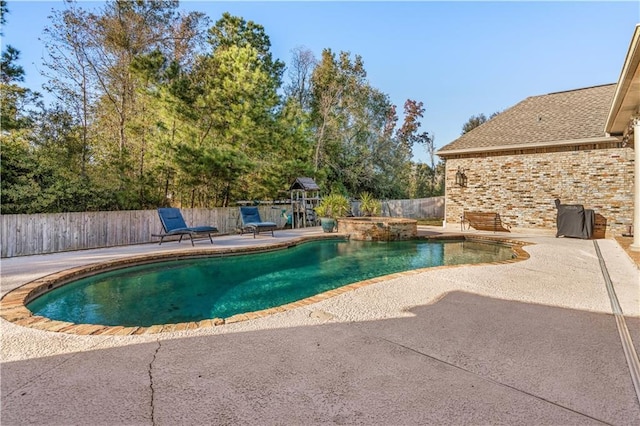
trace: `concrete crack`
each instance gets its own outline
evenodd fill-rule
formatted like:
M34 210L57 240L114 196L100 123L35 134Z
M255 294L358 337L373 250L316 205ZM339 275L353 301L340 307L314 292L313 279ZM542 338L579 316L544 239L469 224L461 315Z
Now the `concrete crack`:
M161 347L160 340L157 340L157 347L153 355L153 357L149 364L148 372L149 378L149 383L151 394L150 403L151 419L152 425L156 425L155 416L155 404L154 406L155 392L153 374L153 367L157 357L159 351Z

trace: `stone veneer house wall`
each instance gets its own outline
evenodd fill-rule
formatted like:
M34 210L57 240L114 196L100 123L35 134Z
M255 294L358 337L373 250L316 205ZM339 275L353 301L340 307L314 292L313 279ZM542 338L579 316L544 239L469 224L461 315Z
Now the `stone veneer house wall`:
M438 155L446 160L446 182L445 219L447 223L459 223L462 211L482 211L499 213L505 222L515 228L534 228L555 229L556 223L555 199L559 198L563 204L581 204L605 218L607 229L615 233L626 232L632 220L633 204L633 149L620 138L605 135L604 128L617 85L606 85L531 97L500 114L439 150ZM467 176L467 187L455 185L455 175L459 169Z

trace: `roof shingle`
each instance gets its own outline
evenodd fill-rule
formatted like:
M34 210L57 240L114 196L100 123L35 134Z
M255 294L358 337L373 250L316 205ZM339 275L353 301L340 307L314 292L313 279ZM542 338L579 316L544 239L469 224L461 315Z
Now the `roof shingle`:
M448 151L467 150L479 150L514 145L547 143L557 141L605 137L604 128L616 86L616 84L604 85L531 97L524 100L440 149L437 153L446 155Z

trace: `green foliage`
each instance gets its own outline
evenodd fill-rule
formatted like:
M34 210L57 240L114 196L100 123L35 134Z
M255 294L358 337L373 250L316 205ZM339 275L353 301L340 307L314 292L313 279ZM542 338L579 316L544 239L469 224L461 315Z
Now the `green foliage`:
M9 44L2 53L0 64L0 81L5 84L18 81L24 81L24 71L22 67L16 63L19 58L19 51L11 46Z
M478 127L498 115L500 111L492 113L488 119L485 114L481 113L477 115L471 116L466 123L462 126L462 130L461 135L463 135L469 132L475 128Z
M28 134L24 132L13 132L9 135L0 136L2 152L2 213L40 213L70 211L83 211L91 209L90 198L94 204L98 200L93 195L87 179L78 173L73 166L75 154L67 152L63 144L52 146L42 146L35 148L33 144L28 142Z
M444 162L439 162L433 169L429 165L422 163L415 164L414 172L412 178L412 198L426 198L444 195Z
M199 185L205 184L215 189L214 200L219 205L228 205L231 199L256 197L274 191L263 177L270 168L274 152L278 147L272 143L277 132L277 122L273 112L279 101L277 94L279 74L270 57L263 51L269 38L259 37L261 29L225 14L210 32L209 42L213 49L213 53L199 57L194 72L195 78L191 80L194 107L188 117L192 137L180 143L180 152L188 152L192 159L218 158L205 180L203 173L193 174L186 160L177 159L178 170L191 177L182 182ZM255 39L261 41L257 47L249 43L237 44L246 38L256 44ZM228 29L235 24L242 26L235 31ZM245 37L240 36L246 31L251 33Z
M350 207L345 194L362 194L366 198L401 198L441 192L443 168L411 164L413 146L424 145L433 152L433 140L426 132L418 133L424 110L422 102L407 100L402 125L397 130L398 117L388 95L370 85L361 56L325 49L319 62L310 51L299 48L293 61L290 86L282 87L284 63L272 56L269 36L261 25L226 13L210 27L208 18L198 13L180 14L174 1L106 2L101 10L84 11L79 3L69 2L63 12L55 12L45 34L47 88L59 102L48 110L38 104L39 95L19 85L23 76L18 51L8 46L2 57L1 79L2 213L26 213L89 210L144 209L167 205L195 207L226 206L239 199L263 199L288 197L287 188L297 176L311 176L332 195L325 197L326 210L333 216L345 215Z
M365 216L375 216L379 215L382 209L382 203L378 199L374 198L372 194L368 192L362 192L360 195L360 204L359 208L362 215Z
M337 218L345 216L350 209L350 204L348 198L339 193L333 192L323 198L315 210L319 217Z
M208 41L212 47L214 52L225 51L228 49L236 47L250 47L254 49L258 57L258 63L261 67L278 86L281 84L281 79L285 64L279 60L274 61L269 50L271 45L270 40L264 29L264 27L252 21L246 21L242 18L233 16L226 11L222 16L209 31Z
M0 64L0 120L2 131L18 130L30 127L32 123L31 119L32 107L37 106L40 96L39 94L19 85L24 79L24 71L22 67L17 64L20 54L18 50L9 45L5 49L2 53Z
M0 0L0 27L5 25L6 21L6 16L4 16L8 13L7 2L6 0ZM0 36L4 35L0 29Z
M396 112L387 95L370 86L366 79L364 64L360 56L353 57L346 51L337 55L325 48L322 58L312 74L312 96L310 118L315 131L314 171L324 170L327 176L327 185L332 186L337 183L343 186L348 193L354 194L368 190L377 196L386 197L405 193L411 168L411 150L408 144L414 130L406 128L402 138L392 135L397 119Z

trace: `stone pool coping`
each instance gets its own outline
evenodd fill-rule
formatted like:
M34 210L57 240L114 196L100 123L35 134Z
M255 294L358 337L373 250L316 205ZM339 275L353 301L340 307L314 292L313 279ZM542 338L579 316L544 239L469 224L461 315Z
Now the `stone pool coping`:
M260 318L306 306L367 286L392 279L419 274L429 270L488 265L498 265L522 261L528 259L530 255L522 248L533 243L497 236L458 234L417 236L419 240L496 242L510 246L514 253L514 258L501 261L422 268L377 277L353 283L290 303L267 309L234 315L227 318L215 318L192 322L143 326L113 326L90 324L81 324L55 320L33 314L26 306L29 302L46 292L81 278L124 267L156 262L164 260L175 260L191 258L225 256L273 251L292 247L306 242L330 239L346 239L349 235L338 233L303 236L281 242L259 246L224 248L216 247L198 248L188 251L169 251L138 255L80 266L53 273L24 284L4 295L0 300L0 317L17 325L40 330L85 336L94 335L116 335L121 336L165 333L178 331L212 327Z

